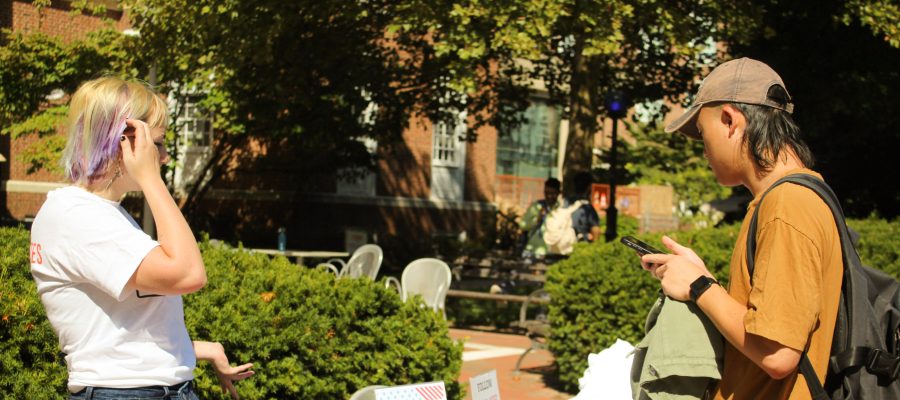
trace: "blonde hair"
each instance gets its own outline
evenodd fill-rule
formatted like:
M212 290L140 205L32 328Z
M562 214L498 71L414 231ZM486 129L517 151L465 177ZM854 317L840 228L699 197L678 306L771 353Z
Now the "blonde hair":
M61 160L67 177L71 182L84 185L93 183L105 176L111 164L118 159L120 151L120 137L126 128L125 119L137 119L145 122L152 128L168 126L168 116L166 104L162 98L146 84L114 77L103 77L86 82L80 86L71 99L69 107L68 141Z

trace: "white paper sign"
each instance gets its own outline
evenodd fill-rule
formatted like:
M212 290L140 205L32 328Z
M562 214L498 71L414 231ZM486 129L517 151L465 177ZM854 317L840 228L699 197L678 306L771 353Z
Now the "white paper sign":
M375 400L447 400L444 383L439 381L433 382L392 387L379 389L375 389Z
M496 370L490 370L492 371L476 376L472 377L469 379L472 396L472 400L500 400L499 388L497 379Z

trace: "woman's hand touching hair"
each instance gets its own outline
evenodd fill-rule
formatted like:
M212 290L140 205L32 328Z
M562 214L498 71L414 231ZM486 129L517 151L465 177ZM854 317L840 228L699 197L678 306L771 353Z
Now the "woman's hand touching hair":
M139 186L144 187L151 179L161 179L160 174L160 157L159 152L152 138L149 126L143 121L132 119L127 119L126 124L127 128L121 139L122 160L126 171Z

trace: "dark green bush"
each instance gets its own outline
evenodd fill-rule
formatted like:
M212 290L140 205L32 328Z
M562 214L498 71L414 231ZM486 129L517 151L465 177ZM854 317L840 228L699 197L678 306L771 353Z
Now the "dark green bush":
M502 329L507 328L514 322L518 321L521 303L484 300L453 297L448 297L446 301L447 318L457 327L491 326Z
M239 394L247 399L345 399L357 389L371 384L394 385L438 380L444 381L451 398L460 399L464 394L456 382L461 365L462 346L449 338L447 325L441 316L412 302L402 303L398 295L381 284L362 279L335 279L330 273L299 267L283 258L271 259L267 256L203 243L201 247L208 272L208 284L202 291L184 297L186 323L193 339L221 341L233 363L254 362L256 375L237 384ZM10 398L34 399L61 398L65 393L66 370L58 351L57 339L47 320L28 269L28 232L22 229L0 229L0 315L0 390ZM206 399L224 398L208 363L200 362L195 373L200 397Z
M0 228L0 390L5 398L24 399L56 399L63 398L66 392L66 368L58 347L58 340L48 321L43 307L37 295L36 286L30 274L29 251L30 246L29 231L19 228Z
M209 284L198 293L185 297L186 321L193 338L221 341L235 363L254 362L257 373L253 378L239 383L240 393L247 398L345 399L358 388L374 384L393 385L430 381L444 381L451 395L462 396L457 380L461 364L461 346L449 338L447 326L441 315L421 307L415 302L403 303L395 291L385 289L384 285L364 279L337 279L329 272L301 268L280 257L274 259L261 255L203 244L202 249L208 272ZM206 370L196 379L205 399L222 397L213 373Z
M888 221L871 217L867 219L848 221L848 225L859 233L860 237L857 248L863 264L885 271L900 280L900 220Z
M574 253L549 271L546 287L554 300L550 310L552 333L550 347L559 365L559 379L566 391L577 392L577 382L587 366L587 355L611 346L617 337L635 344L643 337L643 326L647 313L659 291L659 283L641 269L634 252L616 242L577 246ZM861 236L858 247L863 263L900 277L900 222L871 219L847 221ZM703 258L711 272L727 286L731 253L739 230L739 224L723 227L670 234L679 242L693 249ZM661 234L637 236L657 247L663 248L659 239Z

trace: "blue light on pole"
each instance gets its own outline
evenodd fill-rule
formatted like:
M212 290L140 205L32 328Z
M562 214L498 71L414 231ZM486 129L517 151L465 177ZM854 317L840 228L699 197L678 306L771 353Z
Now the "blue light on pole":
M630 103L624 92L615 90L608 93L605 99L605 104L609 117L617 120L626 116L628 108L630 107Z

